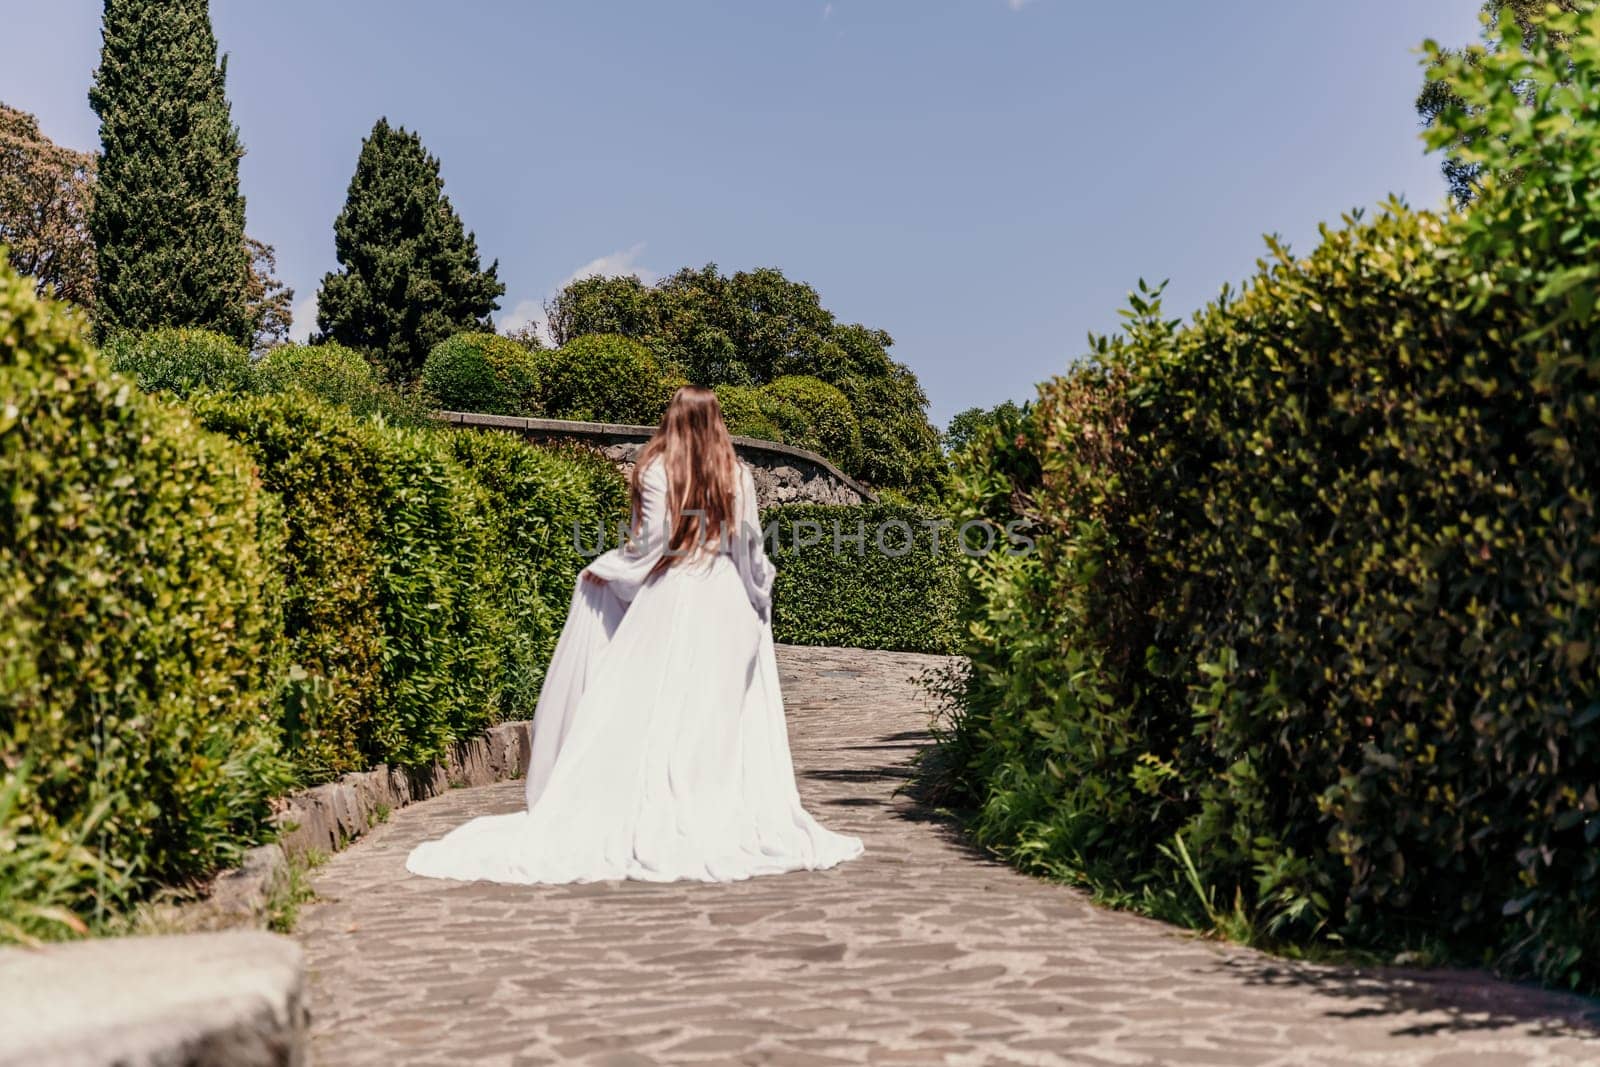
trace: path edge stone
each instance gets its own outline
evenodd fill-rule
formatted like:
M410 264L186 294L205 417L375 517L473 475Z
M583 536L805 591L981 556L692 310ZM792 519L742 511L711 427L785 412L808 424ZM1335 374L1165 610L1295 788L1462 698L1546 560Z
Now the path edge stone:
M526 776L531 756L531 721L519 720L492 725L476 737L452 745L445 759L418 773L383 765L292 793L278 800L275 820L280 830L276 841L247 850L239 867L217 874L206 897L183 909L202 909L232 920L261 920L272 896L287 874L290 861L343 850L386 819L392 811L458 788L486 785Z

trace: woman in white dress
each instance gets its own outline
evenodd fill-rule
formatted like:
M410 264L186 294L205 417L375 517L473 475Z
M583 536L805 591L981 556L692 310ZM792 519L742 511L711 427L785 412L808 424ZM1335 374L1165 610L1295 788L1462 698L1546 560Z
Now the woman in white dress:
M773 568L762 543L754 481L737 459L714 392L690 385L676 392L656 434L641 452L632 477L633 523L628 543L596 558L581 574L536 708L525 811L478 818L412 851L406 868L429 877L525 884L627 879L729 881L765 874L830 867L862 854L861 841L822 828L801 806L791 761L770 622Z

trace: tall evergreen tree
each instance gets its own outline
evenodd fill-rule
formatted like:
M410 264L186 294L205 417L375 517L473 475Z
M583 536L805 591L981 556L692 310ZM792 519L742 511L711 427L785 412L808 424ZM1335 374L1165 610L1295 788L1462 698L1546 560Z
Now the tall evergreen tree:
M489 318L505 288L497 278L498 261L482 270L476 242L445 195L439 161L425 150L419 135L380 119L364 142L343 210L335 222L336 253L343 270L324 276L317 304L322 338L371 352L403 377L415 376L432 346L457 331L490 329Z
M97 251L96 320L98 333L167 326L208 328L248 344L252 330L247 306L250 266L244 235L245 202L239 186L239 162L243 151L225 94L226 60L219 57L206 0L104 0L102 60L88 98L100 120L103 150L90 224Z

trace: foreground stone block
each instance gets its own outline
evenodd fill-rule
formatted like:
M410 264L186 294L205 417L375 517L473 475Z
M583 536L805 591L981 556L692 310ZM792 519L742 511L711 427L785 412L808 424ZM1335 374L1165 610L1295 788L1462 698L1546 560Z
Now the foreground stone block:
M38 950L10 949L0 952L0 1065L36 1067L302 1067L309 1062L303 956L298 945L289 939L261 932L232 932L167 937L110 939L53 945Z

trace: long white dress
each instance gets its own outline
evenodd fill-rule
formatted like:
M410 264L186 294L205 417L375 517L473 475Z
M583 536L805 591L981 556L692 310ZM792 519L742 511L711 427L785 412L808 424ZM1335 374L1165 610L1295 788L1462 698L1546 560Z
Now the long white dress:
M536 708L525 811L478 818L411 851L406 869L432 878L524 884L619 880L722 882L790 871L831 867L862 854L861 840L827 831L802 808L792 766L770 623L773 569L762 544L753 478L741 463L736 498L739 534L701 554L656 572L667 541L668 485L661 463L641 471L641 506L634 540L595 559L585 570L605 580L603 585L580 578Z

